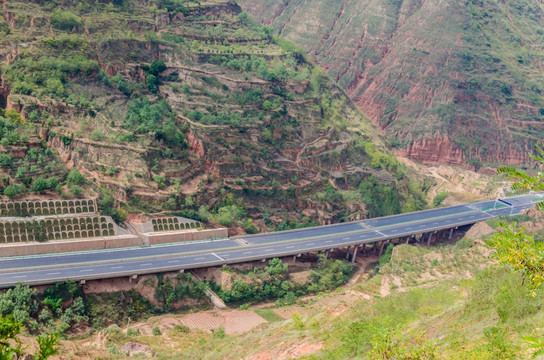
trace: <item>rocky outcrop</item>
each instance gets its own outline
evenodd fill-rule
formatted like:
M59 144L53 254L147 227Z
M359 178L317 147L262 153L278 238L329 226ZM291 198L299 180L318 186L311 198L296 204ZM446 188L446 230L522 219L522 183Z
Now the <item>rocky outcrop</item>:
M203 144L202 143L194 134L191 130L190 130L185 133L187 140L192 152L195 153L198 158L203 158L205 153Z
M460 165L464 164L465 157L461 149L460 149L445 136L441 136L431 139L416 141L405 148L397 150L396 153L400 156L410 158L422 163L430 165L438 165L442 164L455 165Z

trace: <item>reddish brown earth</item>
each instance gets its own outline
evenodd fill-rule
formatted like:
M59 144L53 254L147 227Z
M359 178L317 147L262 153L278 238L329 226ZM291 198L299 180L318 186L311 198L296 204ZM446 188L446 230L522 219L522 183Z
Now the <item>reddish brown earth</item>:
M249 13L284 37L303 47L338 83L390 141L400 155L427 164L462 164L467 167L479 166L481 162L508 164L532 163L528 153L542 137L544 100L537 94L543 90L528 87L528 81L543 74L541 65L524 63L521 54L541 48L537 37L544 15L543 7L535 1L527 1L517 7L507 2L493 1L472 4L473 8L452 0L377 2L367 0L339 1L332 3L320 0L300 2L261 0L240 0L241 6ZM510 34L515 34L521 40L515 41ZM510 55L517 56L519 61L512 61ZM508 56L504 49L511 49Z

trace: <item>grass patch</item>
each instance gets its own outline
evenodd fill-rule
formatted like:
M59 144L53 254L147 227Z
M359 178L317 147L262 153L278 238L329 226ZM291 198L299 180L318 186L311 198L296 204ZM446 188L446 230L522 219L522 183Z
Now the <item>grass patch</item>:
M270 323L283 321L284 319L282 318L271 309L254 309L253 311L264 319L268 322Z

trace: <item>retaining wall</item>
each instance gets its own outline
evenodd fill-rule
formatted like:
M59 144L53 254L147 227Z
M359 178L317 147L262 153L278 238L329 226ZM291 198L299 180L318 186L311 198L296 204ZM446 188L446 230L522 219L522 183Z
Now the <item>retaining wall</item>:
M142 234L143 245L154 245L159 244L201 240L219 238L224 238L228 237L228 228L220 228L218 229L212 229L197 231L197 230L174 232L152 233L148 233Z
M23 243L3 244L0 248L0 257L35 255L53 253L73 252L94 250L129 247L143 246L138 236L127 234L121 235L68 241L53 241L42 243Z

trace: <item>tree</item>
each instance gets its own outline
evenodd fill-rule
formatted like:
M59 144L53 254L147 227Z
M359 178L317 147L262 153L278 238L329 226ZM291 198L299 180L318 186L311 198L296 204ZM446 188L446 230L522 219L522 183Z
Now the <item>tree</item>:
M162 72L166 70L167 68L166 64L162 61L159 61L153 60L151 64L150 69L149 71L151 75L157 76Z
M493 256L501 263L512 265L516 270L521 272L524 279L529 281L530 286L534 289L544 284L544 243L535 240L533 236L526 234L524 227L518 227L515 223L511 226L504 224L500 225L503 230L491 237L487 244L495 249ZM540 174L533 176L528 175L523 171L510 167L502 167L497 172L504 174L510 178L516 179L516 182L510 187L514 190L527 190L540 191L544 190L544 175ZM544 166L544 150L537 145L538 155L532 155L530 156ZM544 202L539 202L536 206L539 211L544 210Z
M42 176L36 179L35 179L31 186L31 191L38 193L42 193L49 188L49 186L48 182L45 178L45 177Z
M148 90L152 93L156 93L157 91L157 77L154 75L151 74L146 77L146 86Z
M67 180L68 184L81 185L85 182L85 179L81 173L75 168L73 168L69 173L67 177Z
M22 358L25 355L19 335L23 330L24 328L20 322L14 319L13 315L8 315L5 317L0 316L0 360L10 360ZM38 351L34 356L34 360L45 360L59 351L57 345L59 341L58 336L55 334L42 335L37 336L38 347Z
M283 264L282 260L278 258L274 258L269 261L269 265L265 267L265 272L270 275L273 276L281 275L285 276L286 275L288 270L288 266L287 264Z

